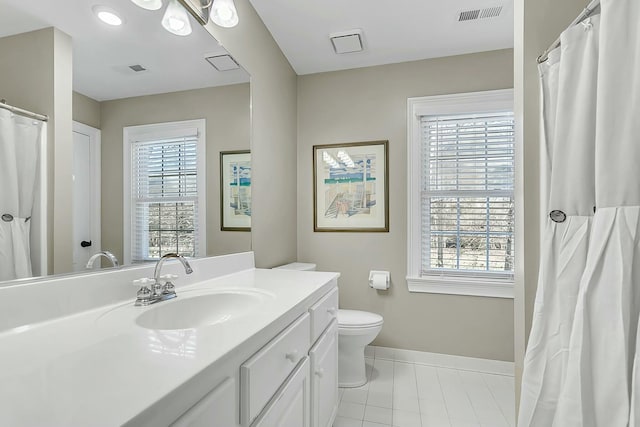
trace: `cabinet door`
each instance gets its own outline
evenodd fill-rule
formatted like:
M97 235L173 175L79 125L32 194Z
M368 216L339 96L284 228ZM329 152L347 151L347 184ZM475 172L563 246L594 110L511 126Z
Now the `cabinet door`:
M309 400L310 398L309 393L310 389L309 380L309 358L305 356L304 360L300 363L294 372L285 383L256 422L252 424L252 427L309 427L310 415Z
M227 378L190 409L171 425L171 427L228 427L237 426L235 416L237 412L235 382L233 378Z
M310 352L311 366L311 399L312 421L311 427L330 427L334 420L338 404L338 326L336 320L333 321Z

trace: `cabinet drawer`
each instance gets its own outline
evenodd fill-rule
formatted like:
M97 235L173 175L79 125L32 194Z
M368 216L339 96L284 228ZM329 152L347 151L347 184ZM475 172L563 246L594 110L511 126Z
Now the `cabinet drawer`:
M322 298L315 304L309 310L311 317L311 343L314 343L320 336L333 319L337 318L338 308L338 289L335 288Z
M305 357L309 348L310 338L310 314L304 314L240 367L241 389L241 422L242 426L248 426L262 410L278 389L294 369L300 360Z

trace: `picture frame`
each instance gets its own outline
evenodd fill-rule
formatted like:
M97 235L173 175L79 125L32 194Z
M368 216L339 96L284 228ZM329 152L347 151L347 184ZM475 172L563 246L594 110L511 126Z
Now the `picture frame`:
M220 207L221 231L251 231L251 154L249 150L240 150L238 151L224 151L220 152Z
M313 146L313 186L314 232L389 232L388 140L380 141L372 141Z

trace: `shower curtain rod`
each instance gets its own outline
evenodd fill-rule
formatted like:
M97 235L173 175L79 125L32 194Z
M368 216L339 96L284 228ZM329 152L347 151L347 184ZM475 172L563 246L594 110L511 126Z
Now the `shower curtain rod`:
M47 115L43 115L25 110L18 107L12 106L6 103L6 102L3 98L0 102L0 108L6 109L14 113L42 121L47 122L49 118Z
M568 28L570 28L578 24L590 16L600 5L600 0L592 0L585 8L579 16L570 24ZM548 58L549 53L559 46L560 46L561 42L561 37L559 36L537 59L538 64L545 62Z

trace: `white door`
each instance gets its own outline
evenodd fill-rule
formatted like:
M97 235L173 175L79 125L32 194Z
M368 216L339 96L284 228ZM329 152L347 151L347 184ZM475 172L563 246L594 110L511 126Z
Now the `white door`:
M101 251L100 232L100 130L75 122L73 126L73 242L73 271L83 271L90 256L97 252ZM96 269L101 263L96 262Z
M333 320L329 327L310 351L311 369L311 408L312 418L311 427L331 427L337 411L338 403L338 328L336 320Z
M271 405L264 411L262 415L251 427L309 427L310 416L309 405L309 358L305 357L280 391L273 399Z

